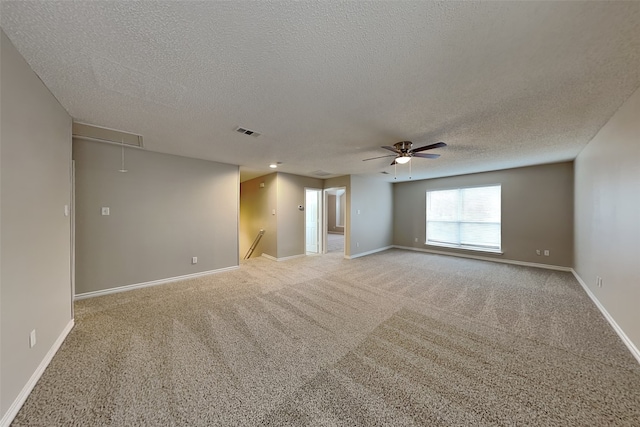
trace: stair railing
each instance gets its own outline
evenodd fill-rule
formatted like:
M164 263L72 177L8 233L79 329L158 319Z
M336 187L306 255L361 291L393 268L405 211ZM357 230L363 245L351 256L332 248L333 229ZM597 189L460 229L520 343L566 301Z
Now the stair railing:
M250 257L254 251L265 232L265 230L264 229L260 229L257 235L247 253L244 258L245 260L250 258Z

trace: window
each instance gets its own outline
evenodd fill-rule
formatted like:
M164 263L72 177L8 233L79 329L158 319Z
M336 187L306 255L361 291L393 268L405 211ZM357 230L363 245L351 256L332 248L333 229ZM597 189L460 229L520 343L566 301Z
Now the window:
M426 220L427 224L426 244L494 252L499 252L501 248L501 184L492 186L430 191L426 192Z

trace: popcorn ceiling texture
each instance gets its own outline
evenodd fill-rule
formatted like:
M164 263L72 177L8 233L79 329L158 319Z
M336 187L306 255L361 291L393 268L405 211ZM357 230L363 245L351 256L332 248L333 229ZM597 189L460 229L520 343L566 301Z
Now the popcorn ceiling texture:
M438 160L417 159L411 163L413 179L475 172L573 159L640 83L640 2L172 2L2 1L1 27L52 92L76 120L144 135L146 149L241 165L242 180L268 172L269 162L281 161L281 171L305 175L320 169L335 174L370 174L392 181L378 172L391 169L388 159L361 162L366 158L387 154L378 147L406 139L420 145L442 140L449 144ZM233 131L241 125L262 133L259 139L250 139Z
M392 250L353 260L344 260L341 253L276 262L260 257L243 262L240 269L187 281L84 300L76 303L76 324L15 419L13 426L264 426L606 426L637 426L640 419L640 367L570 273L397 250Z

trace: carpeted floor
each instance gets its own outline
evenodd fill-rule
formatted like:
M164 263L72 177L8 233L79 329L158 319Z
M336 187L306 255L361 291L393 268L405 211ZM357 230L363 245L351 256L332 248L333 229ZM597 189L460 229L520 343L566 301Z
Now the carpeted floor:
M327 252L339 252L344 253L344 235L340 234L328 233L327 236Z
M241 269L197 279L76 302L76 325L13 422L17 426L126 426L141 425L176 426L439 426L525 425L564 426L640 426L640 367L569 273L398 250L345 261L340 253L274 262L261 257L242 262Z

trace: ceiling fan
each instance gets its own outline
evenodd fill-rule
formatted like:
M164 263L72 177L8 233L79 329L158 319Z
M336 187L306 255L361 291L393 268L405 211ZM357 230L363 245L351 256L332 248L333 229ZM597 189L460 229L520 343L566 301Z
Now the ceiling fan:
M412 157L428 158L435 159L441 156L438 154L422 153L422 151L448 146L444 142L440 142L413 149L412 148L413 143L410 141L403 141L395 143L393 146L382 146L381 148L394 152L394 154L365 159L362 161L367 161L387 157L396 156L392 162L391 165L408 163Z

